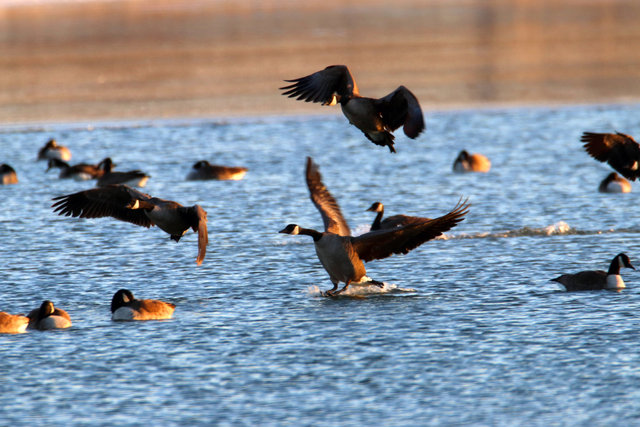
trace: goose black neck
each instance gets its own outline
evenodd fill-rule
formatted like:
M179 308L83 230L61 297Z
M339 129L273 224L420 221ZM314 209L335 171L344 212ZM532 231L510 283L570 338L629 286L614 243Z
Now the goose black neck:
M619 257L617 256L611 261L607 274L610 275L619 275L620 273L620 268Z
M381 209L377 214L370 228L371 231L379 230L381 227L381 221L384 214L384 209Z
M322 233L312 229L309 229L300 227L298 232L299 234L311 236L315 242L319 241L322 237Z

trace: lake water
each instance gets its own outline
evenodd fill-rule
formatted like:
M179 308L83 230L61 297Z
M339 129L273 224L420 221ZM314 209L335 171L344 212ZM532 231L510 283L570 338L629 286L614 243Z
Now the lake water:
M0 276L2 280L0 310L25 313L47 299L70 312L72 329L0 336L0 424L7 425L398 425L640 425L640 354L637 343L640 326L640 276L632 269L621 272L629 287L621 292L563 293L550 279L564 272L606 268L615 254L625 252L640 265L640 213L637 194L599 194L596 187L610 169L586 155L579 140L582 131L640 133L639 104L435 112L426 113L427 131L414 141L397 132L396 155L370 143L341 116L250 118L234 120L8 127L0 130L1 159L16 168L21 183L0 188ZM462 196L472 203L467 219L440 240L430 241L410 253L368 263L368 276L386 282L385 290L356 287L345 297L329 299L318 292L332 287L308 237L277 234L287 223L322 229L320 216L310 201L303 174L306 156L312 156L355 233L365 232L374 216L365 210L374 200L383 202L389 215L398 213L434 217L448 212ZM152 176L143 192L189 205L198 203L208 211L210 244L202 267L196 267L196 234L190 232L177 244L158 228L146 229L108 218L86 220L56 216L50 207L52 197L90 188L94 183L60 180L35 154L50 136L72 149L74 163L112 157L119 170L142 169ZM109 302L118 288L128 288L139 298L158 298L177 304L173 320L123 323L110 321ZM250 170L241 182L189 182L184 179L193 162L202 159L221 164L247 166ZM462 148L487 155L493 163L489 174L453 174L451 164Z

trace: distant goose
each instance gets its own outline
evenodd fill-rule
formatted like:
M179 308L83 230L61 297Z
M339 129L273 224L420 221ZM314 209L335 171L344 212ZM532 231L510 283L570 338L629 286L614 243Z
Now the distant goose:
M87 218L111 217L145 227L156 225L171 236L177 242L191 228L194 232L198 232L198 249L197 264L200 265L204 259L208 242L207 223L207 212L198 205L185 207L176 202L149 196L125 185L111 185L83 191L68 195L53 198L55 202L52 206L59 215Z
M588 154L600 162L606 162L615 170L624 176L624 177L633 181L640 176L640 170L639 166L640 156L640 146L631 136L621 133L600 133L584 132L581 139Z
M128 172L113 171L114 165L111 158L105 158L98 166L102 169L103 173L98 179L97 184L98 187L102 187L115 184L123 184L132 186L143 187L145 186L150 176L139 170L127 171Z
M29 328L33 329L44 330L63 328L68 328L72 325L71 320L68 314L65 310L54 307L54 305L51 301L45 300L39 308L33 310L28 314L29 322Z
M26 332L27 327L29 323L29 318L22 315L14 315L4 312L0 312L0 333L11 334L21 333Z
M380 202L374 202L366 211L377 212L377 214L370 228L370 231L380 230L381 229L386 230L427 221L431 221L431 218L401 215L401 214L388 217L382 220L384 213L384 205Z
M71 158L71 152L67 147L58 145L55 139L50 139L39 151L38 156L38 160L46 160L54 158L65 161L69 161Z
M14 169L10 165L6 164L0 164L0 184L5 185L14 184L18 183L17 175Z
M114 294L111 304L112 320L117 321L146 320L153 320L170 319L175 309L175 304L165 302L157 300L147 299L139 300L134 298L132 292L126 289L120 289Z
M491 167L491 163L489 159L482 154L478 153L469 154L466 150L462 150L454 161L453 168L454 172L481 172L485 173L489 171Z
M296 224L290 224L279 232L294 235L302 234L312 236L318 258L329 275L334 287L325 293L330 296L336 295L346 290L350 283L362 280L367 275L363 262L385 258L395 254L405 254L429 240L456 226L464 217L468 210L467 202L458 203L452 211L445 215L435 219L392 229L372 231L356 237L336 233L344 230L340 225L346 223L335 200L323 184L317 167L309 157L307 167L307 182L313 184L308 187L313 200L323 219L325 226L324 232L303 228ZM339 282L345 283L344 287L337 291ZM381 285L381 282L373 281L374 284Z
M381 99L369 98L360 96L357 86L348 68L344 65L333 65L304 77L285 81L293 84L280 88L285 96L308 102L322 103L324 105L333 105L340 103L342 111L351 124L361 130L370 141L377 145L387 146L391 152L395 152L393 131L402 126L406 135L410 138L415 138L425 129L423 114L417 98L403 85Z
M244 167L237 167L214 165L205 160L202 160L195 163L186 178L188 180L241 180L245 175L248 169Z
M612 172L601 182L598 188L599 192L608 193L627 193L631 192L631 185L629 181L624 178L620 177L616 172Z
M600 270L592 271L584 271L574 274L564 274L551 280L559 283L563 285L567 291L593 290L612 289L620 289L625 288L625 284L620 275L620 269L623 267L635 269L631 264L627 254L621 253L614 257L610 264L608 272Z
M53 168L60 168L59 178L63 179L72 178L76 180L87 180L99 178L104 174L104 170L97 165L82 163L71 166L68 163L58 159L49 159L47 171Z

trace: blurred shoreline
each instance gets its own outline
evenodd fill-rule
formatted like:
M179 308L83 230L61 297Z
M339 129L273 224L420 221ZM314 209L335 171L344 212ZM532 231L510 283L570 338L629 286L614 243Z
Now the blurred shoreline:
M382 0L322 1L258 1L113 0L92 2L0 2L0 124L206 118L340 113L337 108L331 109L282 97L278 89L285 79L303 76L332 64L348 64L364 96L381 97L403 84L417 95L425 111L477 107L609 103L630 103L640 101L640 1L570 0L566 2L522 0L395 1L392 6Z

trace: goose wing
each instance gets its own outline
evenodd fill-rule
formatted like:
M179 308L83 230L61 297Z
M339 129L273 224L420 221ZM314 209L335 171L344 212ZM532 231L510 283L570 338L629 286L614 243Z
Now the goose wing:
M376 101L384 122L390 129L394 130L403 125L404 133L411 138L416 138L425 128L423 113L417 99L413 93L404 86L401 85L395 90L386 96Z
M195 205L191 207L179 207L178 211L189 226L194 232L198 232L198 255L196 261L199 266L205 258L206 250L208 243L207 214L205 210L198 205Z
M386 258L394 254L405 254L422 244L438 236L454 227L463 220L468 211L469 207L467 200L459 202L448 214L434 219L386 230L377 230L352 238L353 247L363 261Z
M312 102L330 104L334 101L334 95L351 97L354 94L358 95L358 90L354 80L348 68L344 65L333 65L325 68L325 69L304 77L285 81L293 84L279 88L284 91L282 94L291 98L295 97L298 100L303 100L306 102Z
M344 218L337 202L322 182L322 177L317 166L313 161L311 157L307 157L306 174L307 185L310 193L310 198L320 213L324 223L325 231L343 236L348 236L351 234L348 224Z
M581 138L585 149L589 155L602 162L607 162L614 169L622 174L626 178L633 180L640 176L640 169L639 165L640 155L640 146L631 136L620 133L600 133L584 132Z
M388 217L382 220L380 226L381 229L390 229L423 223L426 222L431 221L431 218L410 216L404 215L399 214Z
M109 185L53 198L55 202L52 206L55 212L61 215L84 218L111 217L141 226L149 227L155 224L145 214L144 209L140 209L140 205L150 205L150 196L125 185Z

